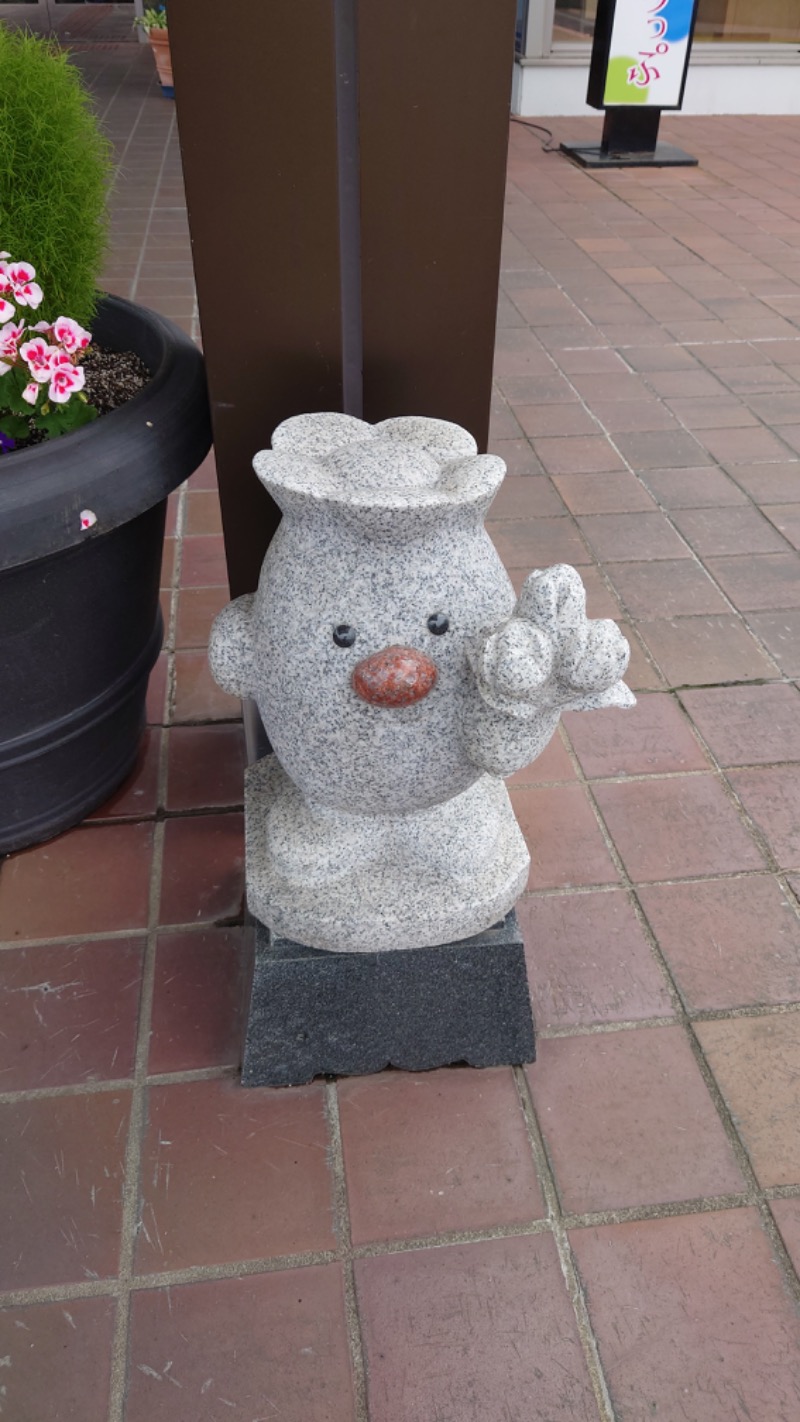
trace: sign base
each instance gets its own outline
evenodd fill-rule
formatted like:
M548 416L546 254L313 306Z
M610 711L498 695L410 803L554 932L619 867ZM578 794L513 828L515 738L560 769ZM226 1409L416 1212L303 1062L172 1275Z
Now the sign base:
M560 150L572 158L582 167L595 169L602 168L657 167L698 166L698 160L680 148L666 143L657 143L653 151L613 152L604 150L602 144L567 144L561 143Z
M658 138L661 110L654 107L617 106L605 110L604 125L600 144L560 144L561 149L582 166L588 168L611 168L640 166L655 167L697 166L698 159L671 144L659 143Z

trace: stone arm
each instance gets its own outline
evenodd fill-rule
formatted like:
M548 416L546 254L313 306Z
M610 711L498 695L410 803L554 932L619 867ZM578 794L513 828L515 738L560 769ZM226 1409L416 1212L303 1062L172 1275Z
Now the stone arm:
M586 617L586 594L579 574L568 565L555 565L544 571L534 571L526 580L512 616L467 650L476 686L465 730L468 753L475 766L494 775L507 776L535 759L546 748L563 711L634 706L636 699L621 679L628 665L630 648L615 623L607 619L591 620Z

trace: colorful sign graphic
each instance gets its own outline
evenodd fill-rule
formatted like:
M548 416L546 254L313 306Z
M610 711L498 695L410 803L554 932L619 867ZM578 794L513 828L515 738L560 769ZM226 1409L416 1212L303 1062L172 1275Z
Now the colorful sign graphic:
M695 0L616 0L602 103L604 107L639 105L661 108L672 108L680 106L686 66L688 62Z

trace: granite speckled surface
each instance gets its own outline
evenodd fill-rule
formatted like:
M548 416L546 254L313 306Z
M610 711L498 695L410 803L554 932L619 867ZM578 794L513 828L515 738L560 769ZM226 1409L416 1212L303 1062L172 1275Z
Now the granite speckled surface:
M255 471L284 513L266 557L258 591L229 605L215 621L210 648L211 669L224 690L255 698L275 755L248 773L248 897L252 911L278 934L336 952L406 949L447 942L482 931L509 911L526 881L529 857L501 780L544 750L563 710L633 703L621 679L627 664L628 646L613 622L587 620L579 574L563 565L530 575L518 600L482 521L506 471L501 459L479 455L469 433L444 421L406 416L373 426L345 415L321 414L290 418L275 431L272 449L255 456Z
M257 927L254 971L241 1077L245 1086L280 1086L301 1084L320 1074L369 1074L389 1066L414 1072L462 1062L478 1067L532 1062L535 1058L534 1030L528 992L523 943L514 912L505 921L466 941L405 952L342 954L318 951L272 934L262 924Z

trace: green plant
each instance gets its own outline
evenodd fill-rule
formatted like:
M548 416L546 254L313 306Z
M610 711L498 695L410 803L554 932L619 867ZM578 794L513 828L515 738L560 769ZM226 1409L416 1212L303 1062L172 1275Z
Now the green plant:
M134 21L134 25L141 27L149 34L151 29L167 29L167 23L166 10L164 4L157 7L150 7L146 8L141 16L137 16Z
M11 252L22 253L34 265L47 292L46 318L53 320L66 311L83 325L90 323L96 307L98 282L106 244L107 224L107 189L112 169L111 146L102 134L80 74L53 42L22 32L13 32L0 25L0 245Z

